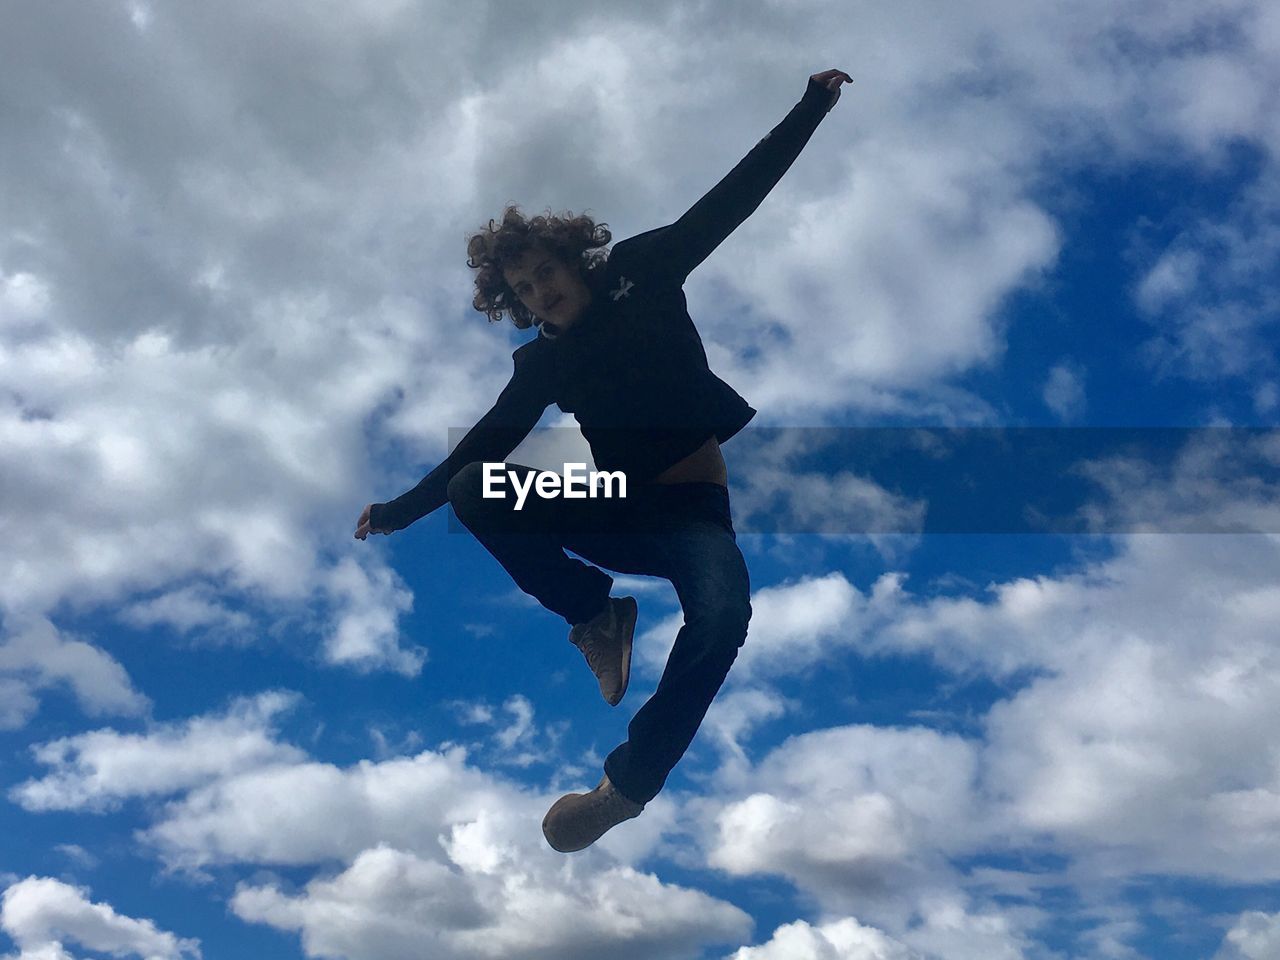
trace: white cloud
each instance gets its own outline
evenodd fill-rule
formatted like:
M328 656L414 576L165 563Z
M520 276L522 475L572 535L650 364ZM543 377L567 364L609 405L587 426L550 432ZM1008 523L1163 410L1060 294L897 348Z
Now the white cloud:
M159 930L152 921L135 919L117 913L109 904L89 902L87 891L51 878L29 877L5 889L0 917L0 927L20 946L22 960L42 960L69 957L62 945L63 941L70 941L92 951L109 953L117 957L137 956L147 960L181 960L185 957L200 957L198 941L180 938L171 933Z
M1128 956L1144 926L1139 912L1122 901L1124 877L1161 875L1262 884L1276 881L1280 852L1280 758L1267 736L1280 722L1280 665L1272 639L1280 625L1280 594L1274 584L1280 537L1169 536L1117 540L1115 555L1058 574L993 583L986 598L912 595L902 574L887 574L873 587L874 604L834 573L825 579L845 606L862 611L845 639L851 652L865 656L925 655L962 677L991 677L1010 685L968 738L922 728L838 727L794 736L756 761L727 751L705 797L687 800L679 829L704 850L707 864L737 876L782 875L828 911L851 912L928 957L1022 957L1045 915L1044 889L1070 887L1082 899L1080 943L1107 955ZM957 861L1014 851L1060 859L1066 866L1051 870L957 870ZM776 612L807 596L818 580L774 586ZM819 644L779 646L800 666L812 662ZM782 615L757 638L767 650L777 626L806 620ZM771 677L767 658L754 668L754 684ZM815 634L836 636L819 613ZM797 609L823 610L812 598Z
M207 866L315 868L305 887L274 881L263 868L238 886L231 905L240 918L299 933L308 955L390 960L430 942L442 958L587 957L605 949L618 957L693 956L702 944L740 942L750 934L751 918L732 904L631 868L652 853L678 813L669 797L648 804L643 820L622 825L570 862L547 847L539 827L542 816L558 794L534 791L478 769L459 748L342 767L305 760L298 750L275 743L269 722L290 700L277 694L234 704L224 717L198 718L135 738L104 731L46 744L40 759L59 766L50 776L18 787L14 796L30 810L92 809L118 798L179 792L177 799L148 808L154 822L137 836L171 869L198 874ZM34 949L61 936L55 920L33 921L31 911L12 913L11 936ZM510 747L519 747L532 711L517 697L503 705L514 721ZM78 926L69 935L92 947ZM44 885L64 898L67 890Z
M741 689L734 687L720 693L712 703L700 728L700 734L712 736L729 757L744 760L746 756L743 743L759 726L780 717L797 706L795 702L787 700L771 690L759 688Z
M1265 814L1271 794L1280 795L1280 766L1262 732L1280 723L1280 667L1271 640L1280 624L1280 597L1273 584L1278 562L1276 537L1126 537L1120 555L1079 572L993 584L989 602L945 597L916 601L904 593L864 650L927 654L948 669L1008 678L1023 670L1023 684L992 708L985 721L984 782L1004 823L1038 836L1047 834L1082 864L1122 848L1129 870L1231 876L1250 883L1272 879L1280 854L1280 823Z
M512 723L496 733L495 738L502 748L510 750L520 743L529 739L533 731L534 708L526 697L519 695L514 695L503 704L503 710L512 716Z
M23 679L0 678L0 729L14 729L23 726L38 708L38 702L33 695L31 686Z
M737 876L782 875L830 915L857 913L857 919L818 928L798 923L759 949L761 957L795 960L874 957L1019 960L1032 948L1033 934L1046 918L1024 889L1013 903L1007 899L1025 878L1010 874L993 888L956 869L953 859L1001 848L1012 825L1001 821L981 789L982 743L929 730L854 726L814 731L788 739L749 770L737 769L732 777L715 777L718 793L689 803L687 831L705 852L707 864ZM754 960L756 952L739 953L732 960Z
M1080 418L1085 408L1085 396L1083 384L1083 371L1074 363L1065 362L1057 364L1051 368L1042 390L1043 399L1047 407L1062 421L1074 421Z
M993 911L978 915L968 912L962 901L953 896L930 899L922 907L910 930L899 939L849 917L817 925L799 921L779 927L768 942L759 946L741 948L725 960L927 960L1022 960L1029 943L1013 926L1007 918Z
M738 686L755 678L802 673L831 652L832 645L853 646L869 622L879 601L878 587L866 597L839 572L818 576L807 576L793 582L755 589L751 595L752 615L748 636L726 681ZM635 658L648 672L659 675L670 649L670 640L680 628L683 616L677 612L646 628L637 639Z
M444 429L474 421L508 376L510 334L488 329L471 310L461 239L507 200L596 211L622 236L672 220L728 169L799 96L815 48L843 50L857 79L766 205L692 278L687 294L716 369L766 413L799 422L849 413L991 420L992 408L946 381L1000 361L1002 304L1052 266L1065 237L1037 200L1063 170L1127 171L1132 162L1217 165L1241 138L1260 154L1257 187L1131 263L1158 337L1151 358L1169 372L1206 378L1272 375L1267 325L1275 315L1275 170L1280 124L1259 93L1275 87L1280 19L1272 3L1084 3L869 7L855 25L797 3L748 6L727 32L714 9L654 6L624 22L549 14L491 24L470 9L367 2L304 18L284 4L16 6L0 38L0 82L25 94L22 130L4 130L12 200L0 251L0 500L0 609L8 630L0 650L0 725L25 723L48 686L68 684L86 710L138 714L147 703L107 651L61 634L48 618L63 601L122 610L127 624L210 625L222 615L198 583L218 583L219 596L310 612L317 597L336 601L313 639L341 662L416 672L420 651L400 646L395 623L404 592L385 569L345 559L333 543L377 559L349 537L360 505L407 489L444 450ZM891 574L866 596L840 575L763 593L735 678L762 680L813 664L832 642L865 654L929 653L950 670L1008 681L1027 669L1045 674L991 716L1002 776L1026 784L1007 799L1015 815L1050 819L1065 850L1107 848L1162 784L1186 788L1182 810L1156 806L1130 864L1169 864L1142 839L1181 824L1195 837L1215 815L1226 825L1227 850L1187 849L1245 877L1272 876L1274 769L1256 730L1272 729L1274 562L1268 543L1133 544L1121 561L1082 575L1008 580L981 601L919 599ZM172 805L150 836L178 862L304 862L319 849L350 864L378 841L362 814L416 858L440 857L429 836L405 834L416 813L381 796L403 776L430 810L433 784L467 780L428 757L347 770L308 763L225 775ZM1124 761L1110 813L1084 790L1035 807L1059 760L1088 778L1112 774ZM264 808L281 797L318 808L328 838ZM496 41L521 70L495 75L484 54ZM403 465L378 477L369 460L393 454ZM1184 706L1202 725L1159 723ZM1106 709L1083 715L1094 684Z
M1036 955L1037 948L1030 935L1046 918L1042 911L1019 906L988 904L976 907L971 897L955 890L923 895L919 907L919 922L898 934L902 940L923 954L951 960L1017 960Z
M1276 377L1273 353L1269 348L1280 312L1280 292L1272 281L1280 262L1280 187L1274 174L1265 173L1243 188L1226 209L1207 211L1164 242L1162 250L1139 235L1133 256L1146 268L1134 289L1134 301L1156 334L1146 346L1144 355L1159 374L1184 376L1203 381L1242 377L1256 382Z
M395 572L376 562L361 562L348 555L326 574L324 583L331 600L339 610L325 648L326 657L331 663L356 666L361 669L389 668L405 676L413 677L419 673L428 653L423 647L401 647L398 625L399 614L412 609L412 595Z
M1142 311L1154 314L1192 291L1196 284L1201 266L1201 257L1196 251L1184 249L1166 250L1136 286L1135 299Z
M59 334L0 352L0 375L22 401L18 409L0 408L6 515L27 518L4 532L10 547L0 564L0 607L32 620L67 596L83 606L114 603L152 589L172 594L165 599L121 604L123 621L136 625L166 622L181 628L209 623L247 634L245 614L229 615L207 603L208 589L188 586L193 578L216 580L228 602L267 603L276 615L290 603L308 607L318 592L336 601L328 631L335 657L361 665L411 669L419 654L394 647L394 625L367 629L371 616L386 619L404 607L375 556L363 561L371 591L365 598L385 603L364 617L349 593L351 559L326 562L315 554L327 542L345 543L360 507L349 498L344 508L332 484L352 481L348 467L358 458L337 456L331 430L359 389L346 383L339 399L308 398L309 386L289 393L284 376L250 371L241 360L216 347L180 350L166 334L154 333L106 353L81 336ZM283 322L255 327L255 335L276 340L247 349L257 358L287 355L296 377L313 361L300 326ZM316 414L324 403L333 404L332 418ZM327 517L328 532L317 530L316 515ZM276 320L288 315L290 304L281 304ZM170 592L175 582L187 584L187 591ZM348 550L368 549L353 541Z
M1247 911L1238 917L1235 924L1227 933L1219 950L1214 956L1214 960L1270 960L1280 954L1280 914L1269 914L1259 911Z
M1166 466L1142 457L1115 456L1076 465L1075 471L1092 482L1100 493L1096 501L1084 505L1079 512L1088 530L1097 532L1122 531L1208 533L1223 532L1274 533L1280 530L1280 486L1272 479L1280 462L1280 448L1275 431L1258 433L1208 428L1191 433Z
M276 4L229 4L218 19L190 6L115 5L65 14L38 4L13 21L0 50L5 86L26 91L33 107L4 174L18 184L0 269L1 472L7 509L27 521L6 529L0 605L45 615L65 598L123 609L129 622L245 628L190 584L217 581L226 598L309 606L317 594L351 598L352 560L331 554L363 503L405 490L444 452L446 428L470 425L507 378L512 334L488 329L471 310L461 239L514 196L528 208L592 208L622 237L672 220L725 173L801 95L813 48L841 49L856 79L772 197L690 281L688 295L716 367L769 416L824 419L853 411L989 421L996 412L948 380L1001 357L1001 304L1053 265L1064 235L1037 201L1046 169L1166 158L1213 164L1232 140L1280 144L1276 121L1257 93L1275 85L1275 17L1263 4L1234 2L1208 12L1185 1L1162 8L1097 1L1026 8L998 2L950 8L944 18L913 5L851 25L803 16L794 5L756 4L728 37L706 13L655 6L623 23L597 18L504 19L504 53L527 69L496 76L483 65L494 35L472 16L405 4L366 4L340 15L296 18ZM1168 256L1193 260L1222 238L1223 302L1183 330L1174 322L1172 349L1218 358L1196 368L1235 370L1260 332L1238 295L1275 271L1265 175L1212 231L1175 242ZM398 645L394 601L379 616L347 599L315 638L341 663L416 672L422 651ZM1187 271L1167 270L1141 286L1151 304L1167 304ZM837 492L872 509L901 507L849 477ZM368 463L395 440L402 466L380 477ZM382 601L399 596L372 563L363 570ZM773 52L762 70L741 71L744 49ZM716 35L694 47L672 36ZM136 603L140 590L170 599ZM1167 261L1158 249L1138 269Z
M150 628L164 626L184 634L196 628L206 628L219 635L242 640L252 637L252 619L242 611L234 609L216 600L208 586L196 585L173 590L151 599L133 603L120 612L119 619L126 624L139 628Z
M886 574L865 596L838 574L773 587L752 684L801 668L831 651L815 638L837 637L863 655L928 654L955 671L1002 677L1033 671L987 718L982 741L917 729L841 728L799 736L720 784L721 795L688 806L701 817L686 827L668 819L662 830L709 830L707 858L714 866L740 874L779 873L840 909L851 909L915 950L951 957L936 945L965 943L972 956L1016 956L1037 919L1032 907L997 910L984 900L953 899L972 886L947 865L951 857L1035 842L1075 862L1061 882L1094 883L1093 870L1232 875L1248 882L1267 882L1280 858L1280 823L1274 816L1280 773L1264 737L1278 722L1271 704L1280 702L1280 670L1270 653L1277 614L1275 537L1128 537L1117 555L1079 571L993 584L986 599L912 596L902 575ZM317 763L296 763L226 775L169 806L147 836L174 866L226 863L297 864L355 861L378 846L465 870L536 855L536 821L550 798L531 798L470 771L457 751L341 769ZM273 923L303 931L311 916L298 896L261 883ZM1138 928L1132 918L1118 918L1087 933L1101 947L1120 952ZM1035 902L1023 876L980 880ZM728 721L739 699L770 691L750 684L727 691ZM927 902L935 918L912 933L903 918ZM851 610L863 611L860 627L840 637L833 626ZM601 852L621 849L629 840L621 832L602 841ZM509 709L514 741L520 740L521 710ZM449 841L456 826L463 838L487 837L481 844Z
M274 742L273 720L297 701L293 694L269 693L234 702L223 716L197 717L185 722L158 725L144 734L122 734L112 730L101 730L51 741L34 748L35 759L53 771L42 778L28 781L9 790L10 798L28 811L75 810L100 811L114 807L125 798L171 794L247 769L301 760L303 754L295 748Z
M461 748L374 763L365 761L345 769L314 762L283 764L230 774L169 804L143 836L172 868L191 870L214 864L308 867L343 864L339 874L319 873L299 892L267 880L240 884L231 906L241 918L299 932L307 954L382 960L402 956L409 945L431 944L440 957L585 957L603 950L628 958L691 955L698 943L742 941L751 920L738 908L694 890L664 882L626 866L650 853L663 830L671 829L674 812L667 797L651 803L642 818L616 829L571 863L547 848L538 824L554 797L530 792L470 766Z
M39 945L33 948L25 949L18 955L6 955L4 960L77 960L67 953L60 943L54 942Z
M146 831L145 837L171 866L192 869L208 864L243 862L294 865L352 858L384 841L403 849L431 851L440 849L435 837L449 804L466 794L475 810L497 802L485 790L484 778L463 766L461 751L442 756L427 752L412 758L398 758L375 764L366 761L347 771L315 762L262 768L228 777L194 791L170 805L158 822Z
M691 956L696 942L732 939L750 928L749 918L735 907L701 893L671 885L622 866L588 871L566 878L530 872L526 863L513 863L494 842L484 819L454 830L447 844L454 867L384 847L363 851L348 869L333 879L312 881L301 895L289 896L273 885L240 887L231 905L240 918L300 932L307 955L343 957L352 960L387 960L424 953L446 960L516 956L533 960L586 960L605 951L615 957Z
M83 710L93 715L112 714L137 715L147 708L148 700L135 689L122 665L103 650L82 639L64 633L45 617L15 617L5 623L5 631L0 634L0 692L4 693L0 714L0 729L21 727L39 707L35 692L54 686L68 686Z
M1280 763L1265 734L1280 724L1280 668L1271 639L1280 627L1280 594L1274 586L1280 540L1273 536L1125 537L1115 556L1060 573L991 583L985 597L916 596L901 573L886 573L864 594L838 573L757 589L751 631L723 693L724 731L710 714L707 725L726 747L739 707L755 701L778 709L767 680L816 668L840 649L865 657L925 655L962 678L989 677L1010 687L983 719L982 739L962 740L922 729L843 728L796 737L749 769L740 750L726 749L718 775L722 805L705 812L711 863L736 872L784 873L808 891L837 891L823 859L839 863L844 883L885 884L902 868L917 878L935 867L931 858L985 850L990 845L1051 843L1083 878L1114 867L1120 850L1127 870L1269 882L1280 859ZM638 649L649 672L661 668L661 645L644 636ZM665 637L679 625L675 615L649 631ZM884 785L922 790L899 796ZM918 807L917 798L947 801Z
M50 291L48 285L37 276L26 272L18 272L7 276L0 268L0 328L38 323L50 305Z
M875 928L864 926L851 916L840 920L816 926L803 921L786 924L777 929L769 941L759 946L741 948L726 960L918 960L919 954Z
M772 873L784 875L834 904L865 902L889 896L897 883L919 874L927 867L942 872L942 854L967 850L983 832L974 787L978 772L978 745L921 728L900 730L851 725L794 736L770 752L744 780L732 785L733 797L716 810L706 842L708 863L735 874Z
M735 529L741 532L841 534L864 531L911 531L923 529L927 504L896 494L864 477L843 470L831 475L784 469L776 465L765 466L750 464L743 472L741 485L734 488Z
M780 186L778 202L763 207L742 230L761 254L718 258L707 272L734 290L735 304L755 311L751 327L738 331L735 355L755 339L754 329L780 325L787 335L785 349L773 348L752 365L728 354L716 359L730 383L750 383L752 404L787 420L854 407L885 415L928 408L932 386L949 372L991 362L1003 350L991 321L1000 297L1052 265L1060 243L1055 226L1042 211L1007 192L1013 185L1002 178L985 152L937 142L934 134L917 133L933 141L928 147L905 150L902 145L820 128L814 139L834 145L854 139L856 155L840 155L834 162L845 178L819 199L786 201L799 187L795 180ZM690 303L697 316L717 313L704 286L690 282ZM991 192L975 193L962 185L969 178L985 180ZM839 125L842 102L825 122ZM967 243L957 246L951 237L964 231ZM937 412L951 422L954 417L937 404ZM911 217L901 216L904 203L914 211ZM796 309L799 292L805 296L804 307Z
M485 740L465 743L466 750L474 753L479 763L486 766L493 764L526 768L535 764L560 765L562 760L559 744L569 725L568 719L548 724L535 723L535 706L525 695L513 694L501 704L500 711L488 703L480 701L455 701L449 704L460 724L492 727Z

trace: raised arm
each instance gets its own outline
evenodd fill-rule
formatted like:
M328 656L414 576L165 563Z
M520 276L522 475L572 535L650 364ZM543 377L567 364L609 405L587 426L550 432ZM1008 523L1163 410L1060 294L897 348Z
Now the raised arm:
M681 283L713 250L757 208L795 160L822 119L839 98L840 84L853 81L846 72L833 69L810 76L804 96L779 123L718 183L672 225L654 232L653 253L661 260L666 274Z
M517 355L514 374L491 408L462 439L446 459L410 490L391 501L370 505L366 532L395 532L431 513L446 502L448 481L463 467L474 461L501 462L532 431L550 401L544 382ZM361 539L360 533L365 524L358 524L356 536Z

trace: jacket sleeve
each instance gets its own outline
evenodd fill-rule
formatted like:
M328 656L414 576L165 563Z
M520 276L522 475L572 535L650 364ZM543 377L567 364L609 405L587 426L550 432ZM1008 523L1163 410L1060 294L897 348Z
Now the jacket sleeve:
M370 525L372 530L400 530L434 511L446 502L448 483L459 470L473 461L501 462L530 433L551 401L544 378L534 373L533 365L523 360L518 349L514 357L516 371L491 408L461 440L447 458L410 490L390 502L373 504L370 513Z
M834 93L811 78L803 97L777 126L768 134L718 183L673 224L654 233L652 253L668 278L680 283L735 229L756 209L793 163L832 104Z

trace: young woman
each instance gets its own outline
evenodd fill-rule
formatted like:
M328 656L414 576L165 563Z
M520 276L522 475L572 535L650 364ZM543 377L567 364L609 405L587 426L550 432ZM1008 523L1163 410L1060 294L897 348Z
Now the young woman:
M504 567L520 588L571 625L569 640L582 651L608 704L617 705L627 689L637 608L634 597L611 598L612 578L601 570L664 577L674 585L685 617L656 690L630 721L627 739L605 759L603 778L592 792L564 796L547 811L542 830L552 848L564 852L584 849L615 825L640 813L685 752L744 642L751 613L749 575L733 529L721 443L736 434L757 412L711 370L681 289L688 274L754 211L796 158L850 77L835 68L811 76L803 97L730 173L673 224L620 241L605 255L612 234L587 216L539 216L526 220L514 206L468 241L468 265L476 270L474 306L496 322L508 311L517 328L538 327L538 336L514 351L514 374L494 405L440 465L405 495L363 508L354 536L398 531L449 501L461 521ZM514 497L482 497L483 463L499 463L526 437L552 402L576 417L599 470L626 473L626 498L527 496L517 511ZM524 490L536 470L506 463L500 470Z

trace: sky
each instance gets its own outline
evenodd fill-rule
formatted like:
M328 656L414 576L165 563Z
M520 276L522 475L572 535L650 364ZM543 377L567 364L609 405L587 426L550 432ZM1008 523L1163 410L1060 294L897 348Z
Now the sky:
M734 3L175 2L11 0L0 36L0 954L3 960L269 958L613 960L1066 960L1070 958L1280 958L1280 549L1273 435L1280 413L1280 113L1280 6L1260 0L985 0L962 4L750 0ZM725 449L738 541L751 570L753 615L746 643L690 751L646 811L577 855L550 851L538 825L558 795L588 788L655 684L682 617L666 580L618 576L615 593L639 598L635 673L621 706L606 706L563 621L521 593L484 549L439 511L390 537L352 538L361 508L411 488L495 399L528 333L475 312L464 240L504 208L589 212L621 239L674 221L789 112L813 73L836 67L854 79L763 205L690 276L684 290L713 368L761 412ZM1034 428L1048 438L1119 426L1187 428L1185 446L1164 464L1114 458L1087 463L1089 532L911 531L919 501L821 450L849 428ZM512 460L550 467L586 445L554 406Z

